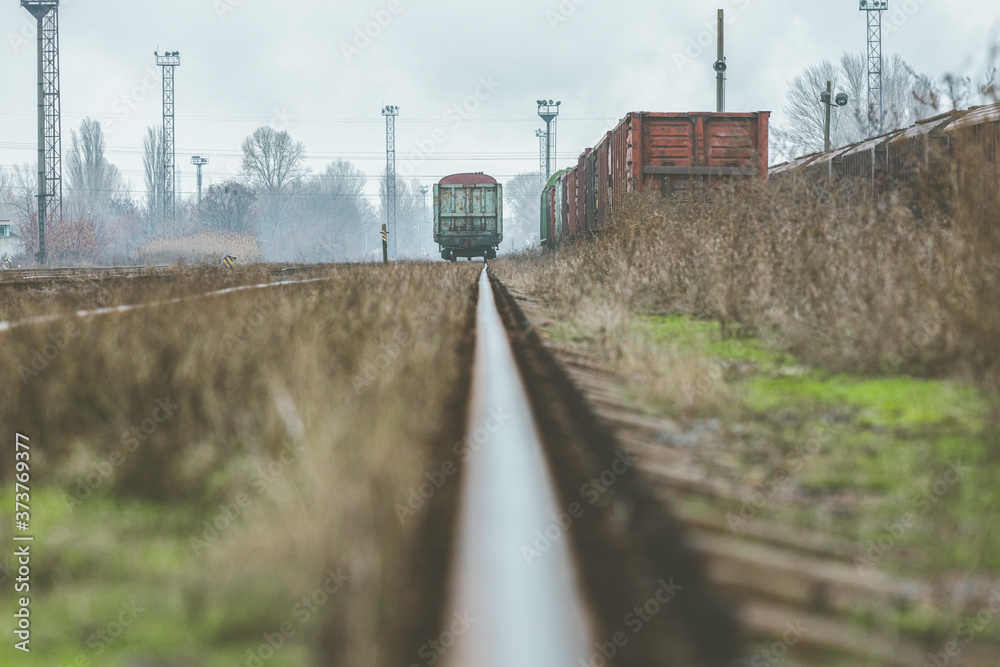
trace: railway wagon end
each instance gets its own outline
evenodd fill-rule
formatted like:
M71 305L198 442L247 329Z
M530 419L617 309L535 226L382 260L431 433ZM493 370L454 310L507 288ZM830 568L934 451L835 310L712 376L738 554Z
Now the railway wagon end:
M447 176L434 186L433 196L434 206L434 239L439 245L443 260L457 261L458 257L492 259L497 256L498 247L503 239L503 213L502 186L493 177L480 173L465 173Z

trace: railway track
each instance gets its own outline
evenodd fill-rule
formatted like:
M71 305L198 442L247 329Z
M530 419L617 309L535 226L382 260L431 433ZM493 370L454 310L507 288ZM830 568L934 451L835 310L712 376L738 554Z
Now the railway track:
M142 280L147 279L168 278L183 269L174 265L152 265L141 267L60 268L10 269L0 269L0 287L8 286L15 287L37 287L52 284L85 281L99 281L113 279L133 279ZM273 275L286 275L326 268L326 265L276 265L271 271Z
M687 545L678 525L635 470L634 463L601 424L538 341L508 291L484 269L479 285L475 353L468 423L472 440L485 414L504 414L503 426L465 463L458 502L442 627L457 618L477 619L453 643L444 662L448 667L518 665L561 666L596 665L665 666L729 665L741 655L742 643L732 609L708 586L701 558Z
M532 322L545 322L544 314L526 297L520 294L516 304L525 317L521 326L538 345L545 347L592 408L598 420L614 433L614 439L638 461L638 467L658 500L673 508L693 499L711 510L683 514L679 518L713 585L738 603L740 622L751 645L744 656L752 664L826 665L831 664L908 666L934 664L932 657L941 654L950 637L899 631L902 617L941 615L942 599L949 596L929 582L894 576L872 568L858 569L855 558L865 556L863 547L819 532L794 529L760 516L735 528L726 517L738 516L747 496L677 463L663 443L677 436L678 427L669 420L638 413L619 390L625 379L573 350L541 341ZM985 640L961 647L961 662L946 663L996 667L1000 646ZM980 603L968 607L947 609L950 620L972 617L984 608Z

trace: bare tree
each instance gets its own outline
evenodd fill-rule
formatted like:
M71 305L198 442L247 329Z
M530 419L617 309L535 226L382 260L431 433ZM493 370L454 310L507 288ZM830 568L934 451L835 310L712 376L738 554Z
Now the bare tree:
M74 129L71 133L72 147L67 157L68 183L70 190L108 199L121 194L124 184L120 171L106 159L105 151L106 147L101 123L90 118L86 118L82 121L79 134Z
M250 188L236 180L232 180L210 186L207 191L198 210L199 219L204 226L217 230L245 233L256 233L257 229L258 208L256 195Z
M537 238L539 231L541 204L540 197L543 188L538 171L519 174L504 185L505 214L503 251L518 251L523 249L532 237Z
M153 126L148 128L143 144L144 148L143 161L146 192L146 204L147 214L150 220L155 221L160 219L162 215L166 185L165 176L165 157L162 126Z
M832 82L834 94L845 91L850 100L846 107L833 109L831 117L831 142L833 146L842 146L859 141L870 136L870 128L867 92L867 58L862 53L844 53L838 64L826 61L809 66L790 83L788 97L783 110L786 117L785 122L774 128L775 152L787 158L823 150L825 109L819 98L828 80ZM916 74L899 55L886 57L883 66L883 98L884 120L883 131L889 131L910 125L934 112L934 108L919 95L928 80Z
M306 262L324 262L362 259L367 251L374 249L377 233L373 211L365 193L367 176L348 161L338 160L328 165L323 173L304 178L293 184L280 197L286 200L286 216L280 225L265 221L263 227L263 245L270 260L292 260Z
M305 150L303 143L293 141L287 131L278 131L269 126L262 126L243 142L242 149L244 154L242 167L246 178L254 187L272 194L283 191L288 185L297 181L305 175L306 171L303 163Z
M72 145L67 157L68 181L68 196L64 203L69 219L92 221L95 231L95 242L102 251L107 250L117 240L111 238L109 227L112 219L123 214L131 205L129 189L118 168L105 158L105 143L101 123L86 117L81 125L79 134L74 130L71 134Z
M37 167L31 163L25 163L20 165L14 165L11 170L3 172L4 185L0 191L0 204L11 218L23 221L35 219L37 208Z

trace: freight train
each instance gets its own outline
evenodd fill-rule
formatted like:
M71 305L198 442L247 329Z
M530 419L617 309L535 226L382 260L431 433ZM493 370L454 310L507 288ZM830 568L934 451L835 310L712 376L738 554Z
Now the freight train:
M859 187L858 192L866 195L870 193L877 198L891 191L945 196L959 185L967 169L975 170L978 177L987 176L995 180L1000 169L1000 102L961 110L948 111L922 120L908 128L897 130L827 152L813 153L770 168L770 178L781 179L796 175L814 182L844 181Z
M747 179L766 179L768 175L768 144L770 111L751 113L664 113L634 112L627 115L592 148L585 150L574 167L554 174L544 188L541 198L540 240L543 246L553 246L565 238L597 232L610 224L612 215L630 194L651 191L670 198L685 199L701 196L722 184Z
M465 173L447 176L434 186L433 195L434 209L433 228L434 240L439 246L442 258L447 261L456 261L460 257L469 258L482 257L486 260L496 258L499 244L503 241L503 215L502 186L493 177L480 173Z

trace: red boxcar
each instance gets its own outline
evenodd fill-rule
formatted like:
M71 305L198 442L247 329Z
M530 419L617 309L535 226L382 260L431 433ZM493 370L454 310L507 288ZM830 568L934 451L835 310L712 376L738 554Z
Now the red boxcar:
M569 235L576 234L580 232L579 220L577 212L578 208L577 177L578 167L574 167L567 173L564 181L566 189L564 199L566 210L566 220L565 233Z
M577 225L580 232L585 233L591 228L593 217L593 205L590 160L592 149L588 148L581 155L578 161L577 172Z
M612 132L610 164L613 201L621 201L627 193L658 189L665 195L699 192L716 183L742 177L766 179L768 174L768 132L770 111L751 113L666 113L634 112L627 115Z

